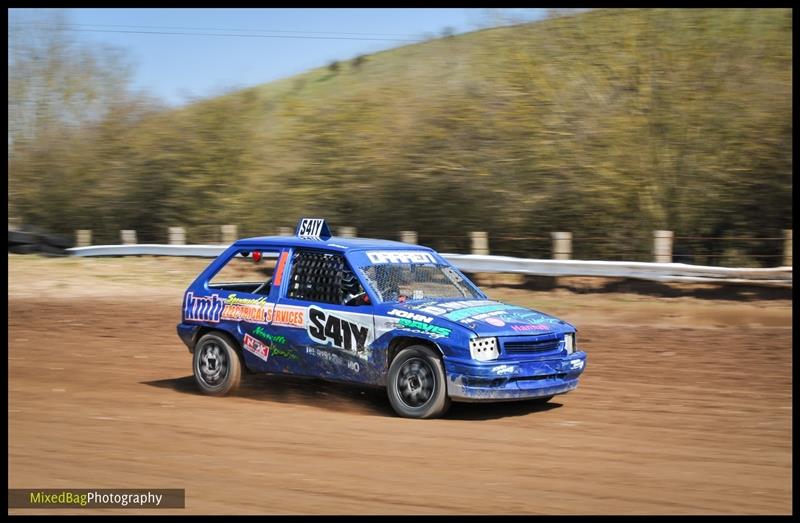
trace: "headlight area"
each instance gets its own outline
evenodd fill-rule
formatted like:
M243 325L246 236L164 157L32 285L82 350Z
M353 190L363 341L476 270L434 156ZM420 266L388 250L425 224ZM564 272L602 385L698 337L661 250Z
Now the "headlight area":
M564 335L564 346L568 355L574 353L576 349L575 350L576 344L576 333L569 333Z
M478 337L470 339L470 354L472 359L479 361L489 361L499 358L499 351L497 337Z

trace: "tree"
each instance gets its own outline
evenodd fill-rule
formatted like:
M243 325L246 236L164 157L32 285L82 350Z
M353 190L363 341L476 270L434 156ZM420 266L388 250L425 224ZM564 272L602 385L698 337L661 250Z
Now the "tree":
M358 69L366 60L366 56L362 54L363 55L359 55L354 59L353 60L352 64L354 68Z
M76 128L85 122L102 120L111 105L125 97L130 85L132 67L123 51L115 47L82 44L76 41L69 32L66 16L56 11L39 19L16 14L9 22L8 98L9 120L9 145L33 141L42 133L59 126Z
M71 148L82 127L105 118L113 107L128 104L130 92L131 66L123 52L116 48L82 44L76 41L67 30L67 20L63 14L56 12L33 18L14 13L9 24L8 99L9 215L30 214L29 219L37 215L32 207L43 203L36 199L47 197L48 203L66 198L68 191L64 161L73 154ZM31 161L24 166L15 160L27 158Z

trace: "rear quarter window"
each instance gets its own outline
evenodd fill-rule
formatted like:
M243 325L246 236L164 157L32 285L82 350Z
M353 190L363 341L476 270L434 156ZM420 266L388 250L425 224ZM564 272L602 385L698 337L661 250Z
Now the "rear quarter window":
M262 257L259 261L255 261L252 254L248 251L239 251L236 255L227 262L212 278L208 284L215 285L229 283L241 283L262 282L273 275L275 266L277 262L277 258ZM246 252L247 256L243 256Z

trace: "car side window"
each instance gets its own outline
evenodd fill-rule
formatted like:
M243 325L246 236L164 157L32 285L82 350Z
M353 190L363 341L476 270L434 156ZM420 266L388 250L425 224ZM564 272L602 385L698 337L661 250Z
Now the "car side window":
M287 294L289 298L341 305L360 305L367 302L362 300L366 294L358 279L345 259L341 254L297 249L293 255L292 268Z
M208 283L209 288L265 295L269 294L278 254L278 251L257 250L253 251L240 249L212 277Z

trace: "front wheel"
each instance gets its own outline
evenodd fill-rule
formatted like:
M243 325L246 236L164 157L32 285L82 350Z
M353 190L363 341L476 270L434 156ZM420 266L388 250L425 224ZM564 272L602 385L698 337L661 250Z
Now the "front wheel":
M216 396L221 396L235 391L239 386L241 381L242 369L241 361L235 349L227 338L215 333L207 333L199 340L195 347L193 359L193 371L196 383L204 393Z
M450 406L450 400L447 395L446 386L446 377L442 361L438 355L430 348L420 345L414 345L404 349L395 357L390 366L388 376L387 391L390 402L395 411L402 417L415 418L433 418L442 416Z

